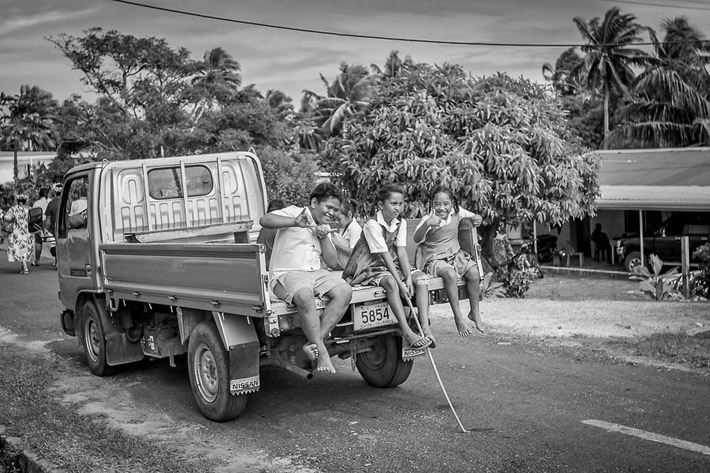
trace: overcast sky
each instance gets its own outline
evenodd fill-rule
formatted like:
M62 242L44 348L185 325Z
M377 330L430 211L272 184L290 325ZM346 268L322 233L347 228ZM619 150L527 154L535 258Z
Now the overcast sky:
M505 72L514 77L523 76L534 81L542 81L541 67L544 62L553 63L567 47L481 46L458 46L348 38L287 31L174 14L108 0L0 0L0 91L17 95L22 84L36 85L52 93L56 99L63 100L74 92L90 98L77 73L56 47L45 38L63 33L80 36L85 29L96 27L141 37L164 38L173 49L183 47L191 51L193 59L201 59L205 51L221 46L241 64L243 85L255 83L257 90L280 89L298 102L303 89L324 93L319 76L321 72L329 81L337 74L340 63L382 66L390 51L397 50L402 58L410 55L414 61L433 64L458 63L475 76ZM581 37L571 18L579 16L588 21L616 5L625 13L633 13L640 23L660 31L660 23L667 18L686 16L691 24L710 38L710 0L358 0L133 0L138 3L244 21L335 32L444 41L568 45L581 43Z

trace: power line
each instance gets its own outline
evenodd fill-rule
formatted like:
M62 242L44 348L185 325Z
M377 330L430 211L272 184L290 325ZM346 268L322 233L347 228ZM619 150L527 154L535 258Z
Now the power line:
M705 8L701 7L691 6L687 6L674 4L658 3L652 3L639 1L627 0L596 0L603 2L612 3L629 4L643 6L650 6L663 7L677 9L699 10L702 11L710 11L710 8L707 8L707 2L703 1L683 0L686 3L694 3L706 6Z
M588 46L585 44L541 43L511 43L489 42L472 42L437 40L371 35L330 31L318 30L242 20L198 13L145 4L127 0L108 0L113 2L176 14L219 21L241 24L251 26L313 34L376 40L405 42L444 45L471 46L506 47L514 47L523 48L527 47L554 48L567 48ZM692 41L681 41L669 42L664 44L680 44L703 43L702 39ZM635 42L633 46L655 45L651 42ZM595 44L595 46L617 46L616 42L607 44Z

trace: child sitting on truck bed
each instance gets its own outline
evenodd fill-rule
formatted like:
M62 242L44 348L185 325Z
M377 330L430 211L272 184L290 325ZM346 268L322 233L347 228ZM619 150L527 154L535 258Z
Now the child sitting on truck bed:
M342 200L340 193L331 182L317 185L310 196L309 203L306 207L291 206L268 213L261 218L260 223L265 228L278 229L275 239L269 268L271 289L276 296L297 307L302 328L308 340L303 350L307 357L316 363L316 371L336 373L324 342L349 307L352 295L352 288L339 277L338 273L321 268L325 265L331 267L337 267L337 252L331 240L329 224L334 221ZM330 299L319 318L315 303L315 297L326 296Z
M418 246L415 255L415 266L431 276L443 278L446 291L459 335L464 336L470 335L475 327L480 333L484 332L479 310L480 275L476 259L477 255L470 255L461 248L458 236L458 227L462 219L470 219L474 226L479 226L483 220L480 216L460 207L451 190L443 186L438 186L431 193L431 212L422 218L415 231L413 239ZM459 278L465 279L470 305L469 317L464 317L459 306L458 288L457 283Z
M406 249L407 235L406 220L399 217L404 203L404 193L399 187L389 185L384 187L378 192L377 203L379 209L375 217L365 223L360 240L355 245L342 275L350 284L374 285L383 287L387 294L388 303L398 322L407 343L411 348L420 349L428 347L434 342L427 337L418 335L412 330L407 322L401 298L413 296L415 281L425 275L420 271L411 272ZM428 319L420 308L419 312L424 330L428 330Z

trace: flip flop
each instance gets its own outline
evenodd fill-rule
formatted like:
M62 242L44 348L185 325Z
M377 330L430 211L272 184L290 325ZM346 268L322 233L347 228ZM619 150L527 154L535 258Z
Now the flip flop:
M432 349L436 348L436 342L433 336L431 335L427 335L425 338L429 339L431 342L431 344L429 348L433 348Z
M427 348L431 346L433 342L430 338L426 337L422 337L410 344L410 348L415 349L423 349Z

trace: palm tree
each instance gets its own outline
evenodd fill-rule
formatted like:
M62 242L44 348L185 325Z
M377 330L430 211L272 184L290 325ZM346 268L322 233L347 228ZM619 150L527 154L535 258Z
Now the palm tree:
M643 66L648 63L648 55L642 50L628 47L633 44L641 41L641 33L647 29L636 22L636 17L631 14L621 14L619 7L614 7L606 12L603 21L598 16L587 22L580 17L575 17L573 20L586 43L581 49L586 55L583 60L571 71L571 78L582 78L589 89L598 91L603 95L604 118L604 137L606 142L609 134L609 104L612 93L618 95L625 95L635 76L631 66Z
M703 48L702 34L688 25L687 20L682 17L664 21L662 27L667 31L664 40L660 42L653 30L648 30L654 47L655 56L634 83L632 101L621 109L619 114L623 121L621 125L610 137L611 143L635 147L680 147L710 143L710 103L704 85L706 58Z
M217 103L231 99L240 87L242 82L240 73L241 67L239 63L222 48L218 47L204 53L203 61L197 67L197 76L193 78L192 82L196 89L199 98L193 111L194 123L198 122L205 109L212 108Z
M549 63L543 64L542 69L543 76L547 81L551 82L555 92L561 96L575 95L580 92L580 84L574 78L570 77L571 70L582 61L582 57L576 52L575 48L569 48L560 55L554 66Z
M56 145L52 137L52 111L57 105L51 94L36 86L22 85L20 89L20 94L16 96L10 96L0 92L0 107L3 111L0 121L1 126L2 146L6 148L13 147L13 174L15 186L19 186L18 157L18 151L32 151L42 149L50 149Z
M321 96L310 91L304 90L304 95L301 106L312 106L316 122L326 136L330 136L339 134L346 118L367 105L379 78L375 75L370 75L366 68L360 65L350 66L343 62L340 66L340 72L330 84L322 74L320 76L326 88L327 96Z

